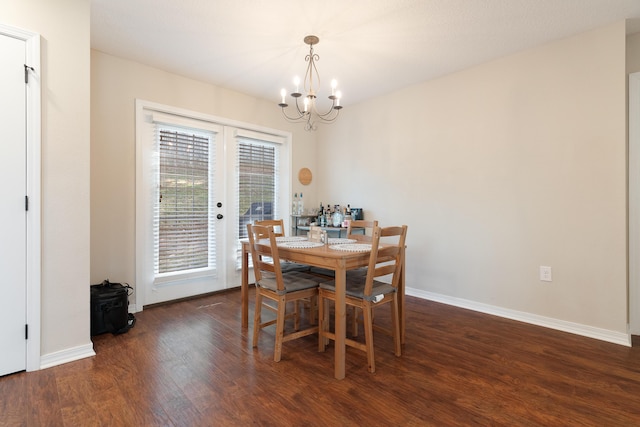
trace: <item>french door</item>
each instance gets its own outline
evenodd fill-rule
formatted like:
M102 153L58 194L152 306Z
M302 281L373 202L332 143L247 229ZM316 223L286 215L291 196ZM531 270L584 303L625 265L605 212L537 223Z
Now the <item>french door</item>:
M240 242L247 218L255 218L254 207L269 208L268 214L283 217L288 205L290 166L290 145L287 136L272 130L244 128L238 127L238 121L229 126L229 120L142 100L136 100L136 310L148 305L240 286ZM202 191L204 163L191 155L206 152L208 146L208 222L209 226L207 263L202 252L197 250L202 240L194 235L202 225L204 218L197 224L188 221L170 225L171 220L182 216L181 210L162 213L167 206L193 204L186 216L196 215L204 208L197 205ZM187 157L176 163L177 169L162 169L165 162L162 152L166 147L169 151L174 148ZM183 191L182 185L193 191L194 197L181 202L173 195ZM172 250L165 242L176 236L177 243ZM174 146L160 141L164 134ZM158 255L165 255L165 261L159 259Z

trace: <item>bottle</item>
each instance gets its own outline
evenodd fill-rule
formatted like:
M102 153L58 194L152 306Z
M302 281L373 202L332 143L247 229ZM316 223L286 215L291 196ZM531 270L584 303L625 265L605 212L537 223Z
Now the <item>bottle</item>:
M324 208L321 201L320 206L320 208L318 212L317 224L320 226L325 226L323 225L324 219Z
M331 226L331 211L330 204L327 203L327 206L325 212L325 222L326 226Z
M351 212L350 205L347 205L347 208L346 208L342 226L345 228L348 228L351 221L352 221L352 217Z
M298 203L298 214L300 215L304 215L304 208L303 193L300 193Z
M296 193L295 192L292 204L292 208L291 213L293 215L297 215L298 213L298 194Z
M336 205L336 208L332 216L332 226L335 227L341 227L343 219L343 216L340 210L338 205Z

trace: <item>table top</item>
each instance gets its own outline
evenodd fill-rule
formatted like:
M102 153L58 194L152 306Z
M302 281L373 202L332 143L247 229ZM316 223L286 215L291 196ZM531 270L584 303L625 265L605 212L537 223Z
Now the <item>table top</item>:
M278 245L278 251L280 259L301 263L318 267L330 268L335 270L339 268L352 269L367 266L370 255L370 251L349 251L332 248L333 245L324 245L310 248L288 247L284 245ZM245 250L249 251L249 241L243 239L243 248L246 244Z

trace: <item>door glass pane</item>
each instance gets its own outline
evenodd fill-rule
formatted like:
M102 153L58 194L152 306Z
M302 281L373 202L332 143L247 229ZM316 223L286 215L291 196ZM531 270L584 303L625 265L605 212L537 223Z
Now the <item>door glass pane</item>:
M213 266L214 253L213 232L211 221L211 206L210 165L213 139L212 135L164 128L159 128L159 195L157 212L156 274L175 272L184 272Z
M253 223L257 220L273 219L278 217L276 198L278 171L278 151L275 144L246 138L240 138L237 145L238 184L238 235L240 239L247 238L246 224Z

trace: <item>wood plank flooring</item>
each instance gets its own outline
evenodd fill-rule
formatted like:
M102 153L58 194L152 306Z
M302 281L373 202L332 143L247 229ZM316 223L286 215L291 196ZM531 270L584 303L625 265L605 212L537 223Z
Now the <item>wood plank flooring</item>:
M407 297L407 341L401 358L394 357L391 338L378 333L375 337L376 374L368 374L365 354L347 347L346 379L340 381L333 378L333 346L324 353L317 353L317 337L307 337L284 344L282 362L273 363L273 333L267 329L261 336L258 349L251 348L251 329L240 329L240 290L233 290L205 297L149 308L137 314L137 325L125 335L104 334L93 338L97 356L36 372L14 374L0 378L0 426L365 426L454 426L465 425L518 426L640 426L640 347L628 348L415 298ZM376 311L376 323L389 323L388 308Z

